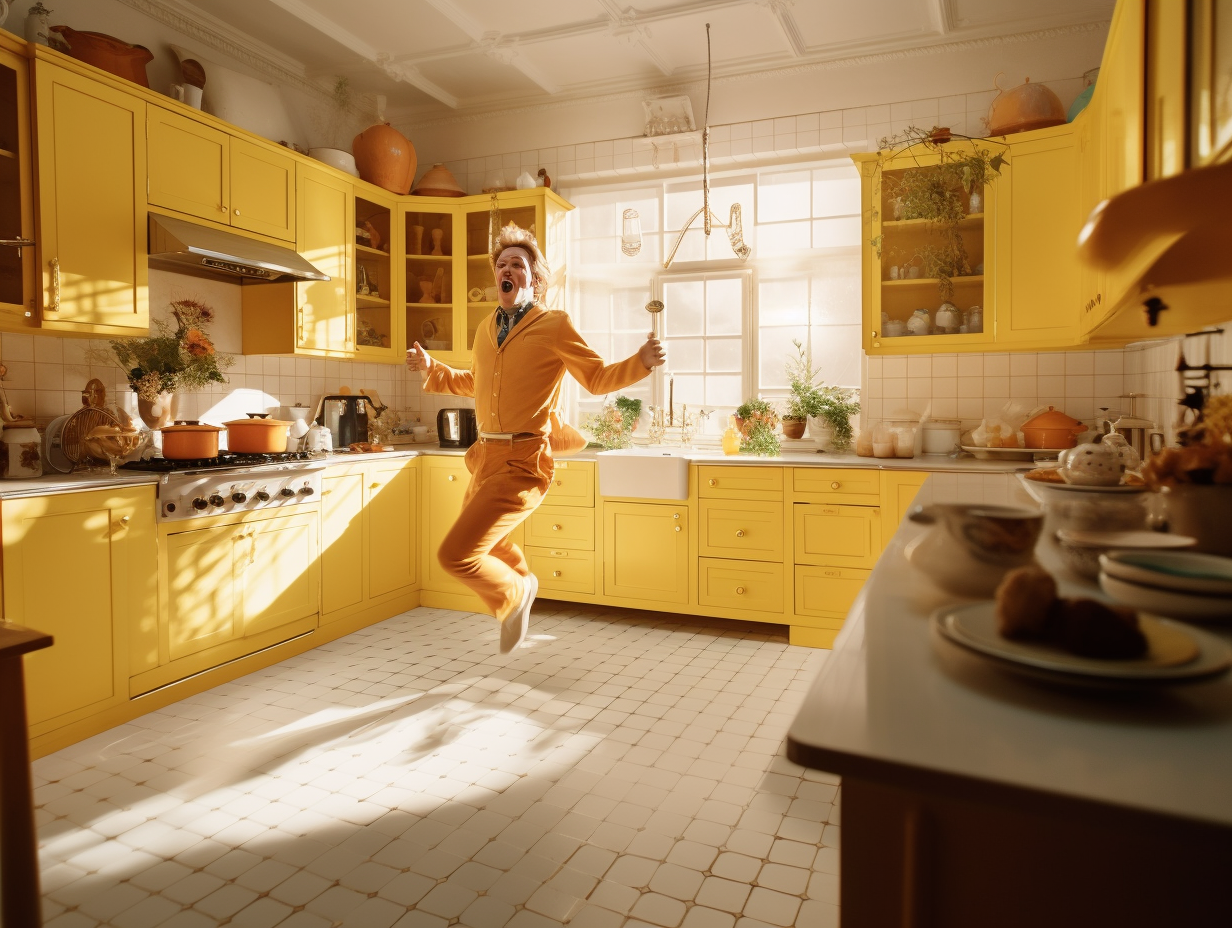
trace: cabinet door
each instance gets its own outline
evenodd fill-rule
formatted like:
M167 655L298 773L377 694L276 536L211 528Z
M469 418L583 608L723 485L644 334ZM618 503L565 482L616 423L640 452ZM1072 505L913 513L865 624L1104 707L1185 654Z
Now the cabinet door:
M528 544L546 547L563 547L579 550L595 550L594 510L580 507L542 506L531 515L524 525Z
M310 352L325 354L348 354L354 349L352 276L353 230L353 189L327 173L299 164L297 174L297 249L302 256L331 279L296 284L297 304L297 348Z
M230 170L228 155L229 138L226 133L177 113L155 106L148 106L147 112L148 192L149 203L222 223L228 223Z
M147 263L145 105L140 99L42 61L35 61L36 127L39 181L39 250L42 279L42 324L44 328L103 334L126 334L148 329Z
M295 162L287 155L233 136L230 140L230 224L234 227L290 241L295 239Z
M881 471L881 485L882 541L887 544L897 530L920 488L929 475L924 472L896 471Z
M1101 65L1099 84L1103 91L1106 110L1106 196L1110 197L1142 183L1144 154L1143 129L1143 108L1145 84L1145 0L1122 0L1116 7Z
M28 61L0 48L0 241L34 241L33 197L30 140ZM34 307L33 273L35 261L35 248L0 245L0 326L20 331L31 326Z
M871 571L859 569L809 566L795 566L795 610L797 615L838 620L844 620Z
M166 539L167 563L165 596L170 660L176 660L240 637L240 595L238 576L247 553L247 528L240 526L225 526L170 534Z
M605 503L603 509L604 531L604 594L610 596L659 602L684 603L689 602L688 563L688 511L686 507L649 503Z
M1087 107L1074 121L1077 142L1079 163L1079 186L1078 199L1079 211L1084 223L1094 208L1104 199L1105 181L1104 149L1105 145L1105 109L1102 88L1098 87ZM1107 300L1106 272L1084 262L1080 264L1079 280L1080 292L1080 333L1085 336L1105 319L1113 304Z
M704 557L698 559L698 602L702 605L742 611L777 614L783 612L784 590L783 564L779 563L735 560Z
M882 550L879 510L871 507L853 506L832 506L798 503L794 507L795 564L865 568L872 568Z
M241 589L241 635L250 636L319 613L320 601L317 533L319 516L313 511L246 524L243 542L235 548L239 558L239 581Z
M743 502L701 499L700 506L699 554L705 557L717 557L769 561L782 561L784 544L783 517L783 503L752 500Z
M364 600L364 530L363 526L364 476L358 473L324 477L322 493L321 611L323 620L343 609L359 605Z
M2 501L4 618L54 636L52 647L25 656L29 723L34 731L49 730L111 703L127 700L129 626L153 616L156 608L157 551L154 530L154 502L152 488L144 487L119 492L103 491Z
M1080 176L1073 128L1067 125L1030 134L1028 141L1011 142L1009 156L998 181L1002 189L997 221L996 254L997 267L996 338L997 345L1029 347L1068 346L1077 342L1081 308L1081 273L1075 244L1084 219L1080 206Z
M466 593L470 592L445 572L440 566L437 555L442 541L457 519L469 480L469 474L461 460L444 462L427 458L425 462L424 529L426 573L425 585L435 591Z
M369 532L368 583L369 597L375 597L411 586L417 579L416 559L417 553L416 537L418 498L417 470L411 462L392 462L371 467L365 475Z

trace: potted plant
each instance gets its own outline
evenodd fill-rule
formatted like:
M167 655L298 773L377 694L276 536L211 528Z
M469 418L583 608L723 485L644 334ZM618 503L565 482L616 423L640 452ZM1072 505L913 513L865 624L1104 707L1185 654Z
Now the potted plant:
M783 417L783 431L785 438L798 439L803 437L807 421L810 416L817 416L820 409L820 397L817 387L818 372L813 370L801 341L794 339L792 343L797 349L797 356L789 360L786 366L786 372L789 382L790 393L786 412Z
M756 416L774 416L777 425L777 415L771 402L755 397L746 401L737 408L734 414L737 428L744 436L748 424Z
M761 456L778 456L781 452L780 442L774 431L779 422L779 416L770 402L760 398L751 398L736 409L737 424L741 434L740 453Z
M818 413L809 419L809 429L822 451L843 452L851 446L853 438L853 429L849 417L859 414L860 408L854 389L824 385L817 388L818 402Z
M587 430L591 432L596 442L606 450L612 450L630 447L632 443L631 437L641 413L642 400L619 396L614 401L606 404L600 412L589 417L586 423Z

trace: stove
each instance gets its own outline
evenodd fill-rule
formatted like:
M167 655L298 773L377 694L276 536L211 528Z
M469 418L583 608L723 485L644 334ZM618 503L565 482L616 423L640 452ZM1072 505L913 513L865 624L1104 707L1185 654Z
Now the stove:
M320 498L321 474L326 465L325 460L305 452L273 454L241 454L224 452L215 458L192 460L172 460L158 458L122 464L123 470L161 474L158 486L158 519L163 522L176 522L215 516L241 516L245 513L317 504Z

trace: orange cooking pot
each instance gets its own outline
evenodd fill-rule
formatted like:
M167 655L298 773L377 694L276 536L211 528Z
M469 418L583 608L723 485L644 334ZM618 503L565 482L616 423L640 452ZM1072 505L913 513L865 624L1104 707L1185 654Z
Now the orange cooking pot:
M267 418L262 414L249 414L250 418L225 422L228 436L228 448L231 452L246 453L278 453L285 452L291 422Z
M1021 428L1023 435L1025 447L1029 449L1062 449L1075 447L1077 443L1077 436L1088 429L1083 423L1049 406L1047 411L1038 414L1025 422Z
M194 420L178 420L175 424L161 428L162 440L162 453L164 458L175 460L191 460L213 458L217 457L219 452L218 433L222 431L221 427L201 423Z

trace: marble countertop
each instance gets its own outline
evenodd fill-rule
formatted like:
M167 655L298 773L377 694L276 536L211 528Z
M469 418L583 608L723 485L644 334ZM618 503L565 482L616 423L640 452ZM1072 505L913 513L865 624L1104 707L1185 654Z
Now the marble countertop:
M905 560L904 547L926 529L905 521L879 560L788 734L793 747L825 754L831 773L892 768L901 775L923 770L1232 826L1232 673L1212 682L1125 693L1065 687L1026 679L1001 670L983 658L933 635L928 616L939 607L965 601L942 592ZM1065 571L1051 542L1044 541L1037 553L1041 562L1057 576L1062 595L1104 598L1096 585ZM970 497L964 488L973 478L949 480L944 495L932 493L935 477L925 482L917 501L954 501ZM1208 625L1204 627L1232 642L1232 627Z

